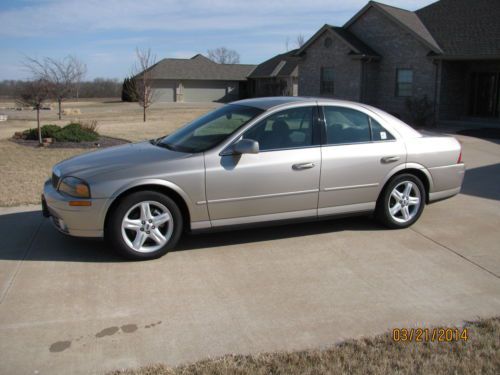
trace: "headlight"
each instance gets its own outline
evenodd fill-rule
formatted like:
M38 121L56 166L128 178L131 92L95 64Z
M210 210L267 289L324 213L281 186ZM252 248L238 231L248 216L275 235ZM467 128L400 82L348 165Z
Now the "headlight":
M90 198L90 188L88 184L84 181L78 178L74 177L65 177L59 184L58 191L73 197L84 198Z

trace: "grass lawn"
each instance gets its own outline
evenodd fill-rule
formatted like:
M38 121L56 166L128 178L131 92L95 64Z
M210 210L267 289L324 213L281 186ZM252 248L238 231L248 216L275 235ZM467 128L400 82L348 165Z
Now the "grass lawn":
M125 139L131 141L137 141L155 138L169 133L195 118L220 105L215 103L157 103L148 111L148 119L146 123L142 122L142 111L140 106L135 103L123 103L118 100L85 100L77 102L63 102L63 108L70 108L79 109L82 114L75 116L63 116L62 120L57 120L57 110L42 111L42 124L64 125L72 121L87 120L97 120L99 125L98 130L100 134ZM0 122L0 174L4 183L0 184L0 206L14 206L24 204L38 204L44 181L50 177L52 166L62 160L81 153L92 151L88 149L54 149L34 148L16 144L8 140L15 132L36 127L36 113L30 110L14 111L6 108L14 106L13 102L0 102L0 112L9 115L8 121Z
M154 375L235 374L241 375L288 374L381 374L500 374L500 317L476 322L467 325L469 338L467 342L454 342L412 343L393 342L391 334L357 340L348 341L325 350L318 350L276 353L267 353L255 355L228 355L218 358L205 360L172 368L162 364L154 365L133 370L114 371L107 375Z

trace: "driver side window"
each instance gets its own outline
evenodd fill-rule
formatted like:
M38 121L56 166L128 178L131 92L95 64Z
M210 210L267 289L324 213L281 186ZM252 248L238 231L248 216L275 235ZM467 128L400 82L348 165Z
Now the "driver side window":
M243 139L251 139L258 142L260 151L285 149L305 147L313 145L313 107L299 107L285 110L271 115L254 126L243 135Z

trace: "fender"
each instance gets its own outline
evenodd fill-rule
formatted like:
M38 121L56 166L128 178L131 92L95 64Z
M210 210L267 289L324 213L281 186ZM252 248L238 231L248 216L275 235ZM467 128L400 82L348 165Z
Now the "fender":
M177 185L169 181L164 180L160 179L150 178L152 179L145 179L135 180L128 183L119 188L107 201L102 210L101 217L102 223L104 223L105 218L110 207L115 200L121 195L125 192L133 188L149 185L154 185L169 188L179 194L186 204L188 208L191 218L193 213L192 210L193 204L191 200L187 194Z
M423 165L416 163L403 163L395 167L388 173L379 186L379 190L378 194L379 194L387 182L396 174L402 171L409 169L415 169L419 170L425 174L428 180L429 184L429 193L433 191L434 187L432 177L430 173Z

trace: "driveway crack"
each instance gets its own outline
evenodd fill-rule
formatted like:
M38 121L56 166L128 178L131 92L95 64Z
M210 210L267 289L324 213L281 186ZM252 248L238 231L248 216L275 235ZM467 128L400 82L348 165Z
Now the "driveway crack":
M23 255L22 259L19 260L16 266L14 273L9 281L7 286L3 294L0 298L0 305L1 305L7 296L13 285L22 264L26 259L33 245L34 241L37 236L44 221L45 220L41 219L29 242Z
M423 237L427 239L441 247L449 251L482 270L490 274L500 280L500 276L477 263L472 260L461 254L457 251L443 244L424 234L420 232L413 228L409 228L409 229Z

